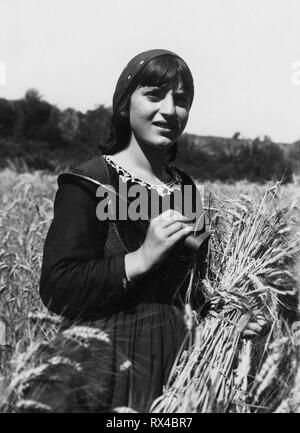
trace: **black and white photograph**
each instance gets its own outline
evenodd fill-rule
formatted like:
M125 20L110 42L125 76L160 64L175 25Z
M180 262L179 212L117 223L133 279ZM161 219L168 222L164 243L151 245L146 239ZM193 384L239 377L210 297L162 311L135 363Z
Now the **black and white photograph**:
M135 430L165 428L193 429L203 413L224 414L300 413L300 0L0 0L0 413L106 413L101 428Z

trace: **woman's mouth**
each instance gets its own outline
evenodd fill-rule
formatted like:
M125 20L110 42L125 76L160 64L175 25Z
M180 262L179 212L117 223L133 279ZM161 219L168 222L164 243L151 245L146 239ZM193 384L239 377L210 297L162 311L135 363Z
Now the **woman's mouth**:
M157 122L153 122L154 125L160 128L168 131L172 131L174 128L174 126L171 126L171 125L167 123Z

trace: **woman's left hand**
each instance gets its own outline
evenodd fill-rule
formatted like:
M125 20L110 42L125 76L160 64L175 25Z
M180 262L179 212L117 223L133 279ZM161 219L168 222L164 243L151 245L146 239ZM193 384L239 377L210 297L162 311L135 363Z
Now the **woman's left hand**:
M253 315L245 327L242 333L242 338L247 338L262 337L266 335L270 330L270 324L264 314L260 312L254 312Z

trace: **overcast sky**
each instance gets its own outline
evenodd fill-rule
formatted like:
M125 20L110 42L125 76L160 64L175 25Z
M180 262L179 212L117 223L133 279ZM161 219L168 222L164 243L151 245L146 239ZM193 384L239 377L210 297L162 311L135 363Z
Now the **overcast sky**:
M111 105L113 91L119 74L131 58L138 53L153 48L165 48L176 52L184 58L191 68L195 83L195 98L186 132L204 135L232 136L234 132L240 131L242 136L253 138L267 134L276 141L291 142L300 139L300 0L0 0L0 96L10 99L21 98L28 88L35 88L50 102L61 108L73 107L84 112L100 104Z

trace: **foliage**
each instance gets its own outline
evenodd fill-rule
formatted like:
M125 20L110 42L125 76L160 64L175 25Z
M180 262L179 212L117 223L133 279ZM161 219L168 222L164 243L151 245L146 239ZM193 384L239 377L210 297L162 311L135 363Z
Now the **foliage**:
M288 182L292 180L292 163L285 151L286 147L272 142L268 139L261 142L259 139L251 140L244 140L236 138L231 139L227 139L216 137L201 137L186 134L185 133L179 141L179 166L189 171L201 181L208 180L217 180L234 182L238 180L246 179L251 182L274 180L282 180Z
M106 143L109 133L112 110L101 105L92 110L82 113L72 108L61 110L47 102L36 89L29 89L23 99L11 101L0 99L0 167L6 167L9 161L21 170L24 165L31 170L41 169L58 170L62 167L78 163L93 157ZM200 180L219 180L229 182L245 179L249 181L262 182L269 180L282 180L288 182L292 180L292 173L300 170L297 161L299 151L297 143L293 145L275 143L266 135L262 141L258 138L252 140L240 138L240 133L236 132L232 138L204 137L185 133L178 141L178 152L176 164Z

